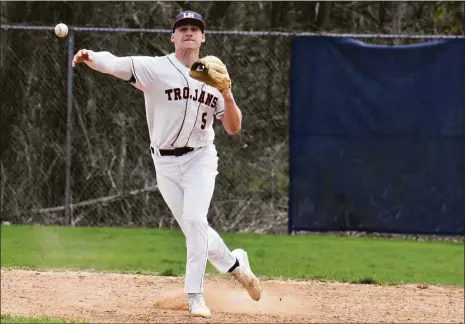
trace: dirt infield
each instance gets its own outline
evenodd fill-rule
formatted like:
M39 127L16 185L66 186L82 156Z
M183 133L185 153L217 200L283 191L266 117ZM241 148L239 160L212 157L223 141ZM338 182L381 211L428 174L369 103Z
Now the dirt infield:
M464 323L464 287L446 287L410 285L400 286L360 285L314 281L303 282L270 280L263 282L264 292L263 299L256 303L232 280L215 277L207 277L205 288L206 300L212 311L213 317L207 320L190 317L187 312L183 291L183 279L179 278L121 274L110 274L87 272L45 272L18 270L1 270L1 314L24 315L44 315L70 319L84 320L94 323L155 323L283 323L350 322L421 323Z

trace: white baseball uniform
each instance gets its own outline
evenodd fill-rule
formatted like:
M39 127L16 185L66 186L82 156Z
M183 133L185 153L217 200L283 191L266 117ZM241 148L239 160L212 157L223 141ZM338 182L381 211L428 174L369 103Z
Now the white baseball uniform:
M224 112L224 102L221 93L215 88L193 79L189 75L189 69L178 60L174 53L160 57L138 56L116 57L108 52L92 52L93 62L87 64L92 68L103 73L107 73L128 81L144 93L146 114L150 138L150 148L155 167L158 186L160 192L186 237L187 257L185 284L186 293L202 293L207 258L220 273L225 273L235 264L236 259L216 231L208 225L207 215L214 190L217 173L218 159L214 139L213 121ZM180 156L164 155L165 150L190 147L192 151Z

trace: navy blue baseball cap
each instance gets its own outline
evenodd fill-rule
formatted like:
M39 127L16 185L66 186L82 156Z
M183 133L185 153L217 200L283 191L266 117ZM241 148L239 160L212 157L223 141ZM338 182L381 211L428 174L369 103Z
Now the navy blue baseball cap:
M200 28L202 32L203 33L204 33L205 27L205 22L202 16L198 13L191 11L184 11L177 15L173 24L173 33L176 28L180 26L189 24L194 25Z

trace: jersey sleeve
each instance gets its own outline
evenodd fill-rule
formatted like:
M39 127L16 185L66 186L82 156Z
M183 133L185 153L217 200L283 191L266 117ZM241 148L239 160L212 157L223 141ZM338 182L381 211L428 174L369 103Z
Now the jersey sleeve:
M156 67L158 59L157 57L143 56L130 56L132 75L131 79L127 81L137 88L143 91L149 88L149 86L155 83L157 70Z
M219 119L224 113L225 109L225 105L223 96L222 96L220 92L219 94L216 106L215 107L214 113L216 118Z

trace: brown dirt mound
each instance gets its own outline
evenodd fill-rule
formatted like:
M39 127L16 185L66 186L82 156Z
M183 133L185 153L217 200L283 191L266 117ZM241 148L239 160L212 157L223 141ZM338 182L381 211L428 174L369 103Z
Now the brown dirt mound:
M47 316L88 321L92 323L147 323L151 322L164 323L301 323L336 323L360 322L393 323L434 323L464 323L464 287L446 287L409 285L399 286L361 285L312 281L305 282L269 280L263 282L264 291L263 298L258 302L254 302L240 286L231 279L208 277L205 282L205 294L207 303L214 316L210 319L191 318L188 313L183 290L183 279L179 278L124 274L84 272L32 271L4 269L1 273L1 314Z

